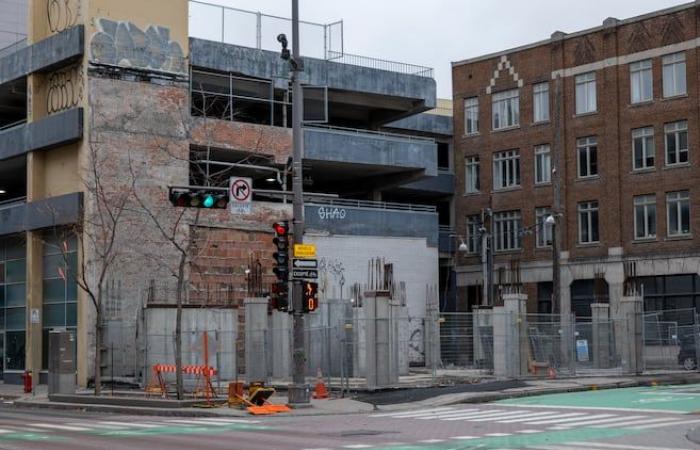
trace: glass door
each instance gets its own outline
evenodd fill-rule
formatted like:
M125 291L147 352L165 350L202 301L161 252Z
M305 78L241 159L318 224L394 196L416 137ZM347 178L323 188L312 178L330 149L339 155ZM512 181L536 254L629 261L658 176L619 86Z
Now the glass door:
M4 364L5 360L4 345L4 333L0 332L0 381L4 380L3 376Z

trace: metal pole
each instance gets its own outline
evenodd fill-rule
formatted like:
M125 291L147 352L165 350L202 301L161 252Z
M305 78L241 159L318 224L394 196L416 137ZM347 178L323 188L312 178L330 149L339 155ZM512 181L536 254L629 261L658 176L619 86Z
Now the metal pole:
M295 244L303 243L304 224L303 183L302 163L303 149L302 123L303 115L303 105L301 81L298 74L303 70L300 56L299 33L299 0L292 0L292 58L295 63L291 65L292 71L292 116L293 150L292 162L293 174L293 235ZM302 300L302 285L300 281L294 280L292 288L293 322L293 379L288 391L288 400L291 405L306 405L310 403L309 387L306 383L305 376L305 364L304 321Z
M561 313L562 311L561 305L560 260L560 227L558 226L563 215L562 207L561 174L562 137L562 81L559 75L555 78L554 127L555 134L554 141L554 146L552 153L552 177L554 193L554 201L552 214L554 218L554 223L552 226L552 256L553 260L552 265L553 274L552 305L552 314Z

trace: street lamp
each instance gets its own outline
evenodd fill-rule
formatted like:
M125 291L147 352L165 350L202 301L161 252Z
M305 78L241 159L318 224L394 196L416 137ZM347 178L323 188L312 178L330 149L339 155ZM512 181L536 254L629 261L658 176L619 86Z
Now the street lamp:
M558 218L564 216L560 213L553 213L546 217L545 222L548 225L552 227L552 294L551 314L555 314L560 305L560 264L559 257L560 259L559 242L556 235L558 231L556 227Z

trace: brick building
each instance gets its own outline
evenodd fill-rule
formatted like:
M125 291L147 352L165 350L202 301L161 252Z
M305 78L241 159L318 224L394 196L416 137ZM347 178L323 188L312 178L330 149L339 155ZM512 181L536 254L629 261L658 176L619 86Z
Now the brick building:
M518 259L530 312L549 312L552 308L552 227L544 222L553 212L560 249L561 312L590 317L590 303L610 301L612 312L623 292L625 262L636 262L636 274L643 287L647 309L700 308L700 192L697 187L700 174L700 90L698 38L700 5L696 2L624 20L608 18L599 27L569 34L557 31L545 41L453 63L453 83L457 227L465 233L469 250L460 256L456 267L460 309L466 310L481 304L484 267L483 246L493 231L495 284L499 283L498 269Z
M272 280L272 222L291 217L291 205L285 193L290 191L291 128L288 68L275 37L289 25L288 20L186 0L64 0L3 0L15 15L0 22L11 24L13 41L0 54L0 380L17 383L26 368L44 382L50 329L77 330L78 381L85 386L92 374L95 313L85 292L76 285L76 275L95 283L98 252L92 239L100 234L101 201L95 194L96 178L112 200L133 189L116 242L119 252L108 277L105 341L115 344L115 377L136 379L146 366L147 333L169 335L164 323L148 322L147 309L162 308L156 316L165 317L173 304L173 280L180 254L149 217L152 213L181 243L193 240L186 270L189 309L221 309L226 323L235 322L227 314L240 308L247 291L247 270L259 259L266 290ZM342 45L342 24L307 24L310 38L301 45L306 69L302 82L327 95L328 102L307 102L310 113L304 132L304 191L323 195L306 197L306 241L319 244L321 298L350 301L352 285L366 283L368 259L380 256L393 263L397 281L405 281L406 303L416 319L425 315L428 290L450 277L454 236L450 233L453 184L451 149L451 113L437 111L436 85L430 68L345 54ZM187 210L183 216L168 201L168 187L206 184L224 188L232 176L252 177L254 192L251 215L233 215L227 210ZM251 30L250 34L231 37L230 29ZM455 298L446 281L443 298Z

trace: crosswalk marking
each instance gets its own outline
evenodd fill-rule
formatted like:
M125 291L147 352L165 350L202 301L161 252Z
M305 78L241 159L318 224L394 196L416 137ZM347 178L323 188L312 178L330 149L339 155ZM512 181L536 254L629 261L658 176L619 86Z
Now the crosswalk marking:
M456 436L451 438L451 439L458 440L467 440L478 439L478 437L476 436Z
M441 411L454 410L454 408L450 407L441 407L439 408L433 408L429 409L412 411L408 412L402 412L396 413L396 412L376 414L370 415L370 417L394 417L398 418L412 415L424 413Z
M208 422L215 421L213 422L232 423L258 423L261 421L257 420L243 419L227 418L223 418L207 417L202 419Z
M627 420L644 418L647 416L618 416L606 419L590 420L586 420L572 424L559 425L559 426L554 428L566 428L586 426L607 423L605 424L612 423Z
M503 419L511 419L517 417L522 417L522 413L520 412L515 413L513 412L509 412L511 413L506 413L499 415L485 418L471 419L469 420L476 422L491 421L495 420L496 421Z
M520 417L515 419L501 420L496 421L499 423L513 423L550 418L554 418L561 417L561 413L557 412L558 413L546 412L540 412L538 413L532 413L528 414L524 417Z
M0 429L0 434L13 433L13 431L12 430Z
M574 408L583 410L618 411L655 413L679 414L680 415L687 414L687 411L676 410L631 408L601 407L586 406L584 407ZM505 406L519 408L537 408L560 409L566 409L568 410L575 409L571 406L549 405L527 404L513 404L505 403L498 406Z
M427 440L422 440L418 442L430 444L433 443L438 443L445 442L445 439L425 439Z
M584 418L577 414L576 416L566 417L568 418L563 418L563 417L567 415L561 415L562 418L547 418L549 419L541 420L530 421L527 423L534 425L546 425L566 423L571 422L575 422L583 420L608 418L613 416L609 414L591 415L587 415L586 414Z
M533 434L542 432L541 430L537 430L525 429L527 430L523 430L515 431L518 433L529 434Z
M53 429L65 431L89 431L90 428L81 427L64 425L54 424L49 424L43 423L45 424L32 424L32 426L42 428Z
M537 425L542 424L550 424L562 422L562 421L567 422L571 421L580 420L584 418L580 416L587 416L583 413L569 413L565 414L560 414L555 418L535 418L526 422L529 424Z
M673 426L700 423L700 420L695 419L697 420L690 420L671 423L656 424L640 426L636 427L632 427L630 428L641 429L650 429L663 427L668 426Z
M101 425L114 426L122 426L126 428L156 428L164 426L164 424L146 423L131 423L111 421L102 421L97 423Z
M478 418L483 418L495 416L499 416L505 413L505 411L493 411L487 412L475 413L464 415L449 417L441 419L447 421L464 420L468 420Z
M477 413L480 410L471 408L473 409L465 409L433 413L424 413L419 415L407 416L401 418L409 418L425 420L440 419L453 416L473 413Z
M504 437L509 436L512 434L510 433L488 433L490 434L486 434L483 436L492 437Z
M666 422L677 421L673 418L646 418L648 419L636 420L630 420L623 422L617 422L614 424L603 424L592 426L596 428L625 427L630 426L662 422Z

